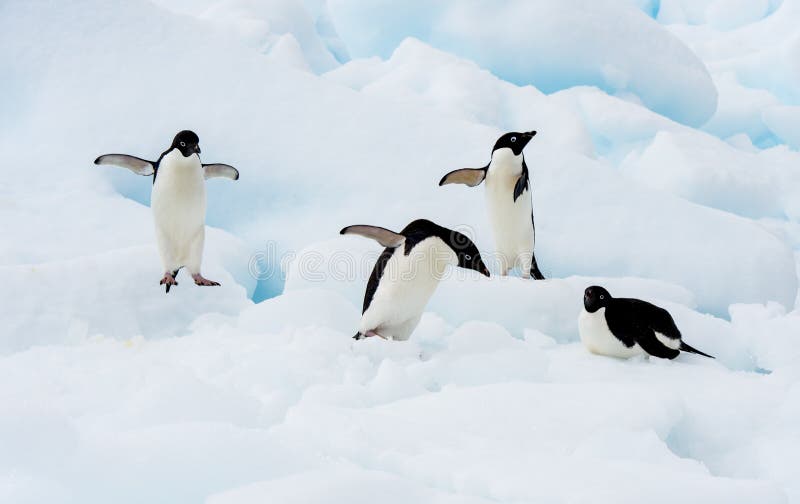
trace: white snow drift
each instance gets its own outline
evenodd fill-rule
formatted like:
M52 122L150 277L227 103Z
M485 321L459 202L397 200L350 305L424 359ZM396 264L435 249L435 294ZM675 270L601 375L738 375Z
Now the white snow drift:
M28 2L0 1L0 151L2 155L0 292L0 502L203 502L218 504L262 502L600 502L800 503L800 368L797 260L800 241L796 123L799 0L742 3L737 0L593 2L426 2L170 0ZM344 225L363 223L397 229L422 216L471 235L490 266L493 249L481 188L437 187L440 176L455 168L484 166L497 135L510 129L540 132L526 149L537 225L537 256L548 281L533 282L453 271L436 292L418 328L406 344L354 340L366 279L380 250L374 243L336 235ZM237 183L210 183L204 270L223 287L197 288L182 272L168 296L162 290L149 208L150 179L90 163L100 153L118 151L153 159L186 127L198 132L205 162L230 162L242 173ZM598 282L618 295L644 298L670 310L688 343L717 357L716 361L686 354L673 361L620 361L591 356L579 345L576 326L583 288Z

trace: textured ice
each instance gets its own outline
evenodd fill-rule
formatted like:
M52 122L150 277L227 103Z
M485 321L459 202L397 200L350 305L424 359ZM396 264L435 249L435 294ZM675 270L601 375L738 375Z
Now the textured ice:
M799 1L677 0L580 3L509 2L407 3L303 0L200 0L0 2L0 150L3 162L0 196L2 294L0 302L0 503L284 502L557 503L719 502L800 504L800 368L797 269L800 241L796 123ZM345 224L366 223L397 229L424 216L471 235L489 261L493 247L481 188L435 185L446 170L485 164L497 135L516 128L540 132L525 151L532 177L539 261L549 280L487 277L458 270L440 284L409 342L353 341L367 277L381 248L369 240L336 235ZM230 162L242 172L240 181L208 181L208 224L204 272L223 287L197 288L182 272L169 296L163 292L149 209L150 179L90 163L99 153L117 151L156 158L179 128L198 131L205 161ZM604 284L616 295L642 298L669 309L688 343L716 356L622 361L591 356L579 343L576 326L584 286ZM378 41L365 59L354 49L360 41ZM720 94L714 113L707 70ZM517 14L510 25L494 15L499 9Z
M444 50L470 59L504 79L519 84L532 84L547 93L581 84L597 86L613 94L635 95L648 107L680 122L695 126L701 125L715 112L717 95L713 83L704 65L688 48L635 6L627 3L604 1L586 3L579 0L552 2L544 0L515 0L498 3L445 1L433 3L422 1L403 2L351 0L330 0L331 14L342 38L354 56L380 56L386 58L405 37L413 36Z

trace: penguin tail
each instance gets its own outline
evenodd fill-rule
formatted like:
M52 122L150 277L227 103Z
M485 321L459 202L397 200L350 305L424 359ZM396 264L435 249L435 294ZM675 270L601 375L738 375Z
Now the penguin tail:
M543 280L545 279L544 275L540 271L536 261L535 258L534 258L531 264L530 272L530 276L535 280Z
M712 356L696 349L685 343L685 342L681 341L680 350L682 351L691 353L704 356L712 359L716 358Z
M363 339L364 336L359 332L357 332L353 337L354 340L359 340Z

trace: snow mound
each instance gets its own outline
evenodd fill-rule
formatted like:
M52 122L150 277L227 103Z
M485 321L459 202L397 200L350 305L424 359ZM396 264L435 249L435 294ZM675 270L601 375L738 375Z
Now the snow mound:
M356 2L352 0L166 0L26 2L0 1L0 145L5 170L0 185L0 269L5 283L0 298L0 503L295 502L581 503L704 502L786 504L800 502L800 349L796 267L800 242L796 188L797 31L800 0L758 0L735 10L740 0L585 2ZM435 185L446 170L486 164L492 144L503 129L539 129L525 156L531 169L539 260L549 280L536 282L455 271L440 286L408 342L353 341L366 280L381 248L369 240L335 235L342 226L363 222L398 229L414 218L426 217L469 234L491 264L493 247L481 189ZM177 131L190 126L200 134L204 162L229 162L241 170L241 181L209 180L205 274L224 283L221 288L197 288L181 273L181 285L164 295L148 208L150 180L90 163L99 153L117 151L153 158ZM616 295L644 298L669 310L688 343L718 358L682 355L674 361L609 359L591 355L579 344L576 325L583 287L597 282ZM342 14L344 39L385 42L377 58L348 61L335 14ZM702 66L674 36L705 60L721 93L716 115L701 132L688 127L714 111L713 89ZM261 292L279 293L284 272L287 292L259 304L250 301L256 277ZM687 24L659 25L673 6L683 10Z
M536 328L515 339L502 325L475 320L452 326L429 312L409 341L398 345L370 339L356 343L337 329L311 326L299 316L283 327L268 327L275 312L255 310L239 325L230 318L196 320L190 337L119 342L104 337L75 347L43 346L0 358L0 394L7 412L0 423L0 441L13 449L0 455L0 468L15 468L15 482L2 488L10 502L61 495L79 501L199 500L211 494L210 502L282 501L289 491L304 502L324 502L330 495L365 499L397 487L400 496L446 502L517 501L638 502L652 497L649 487L625 485L632 472L640 481L668 475L677 495L690 502L698 495L727 502L786 502L785 493L800 490L785 466L797 464L797 433L796 352L790 351L798 321L776 307L741 306L728 331L709 331L748 343L764 342L770 348L757 351L776 365L772 375L730 371L718 362L687 354L674 361L616 360L589 355L578 343L560 344ZM280 311L297 315L322 300L336 307L335 295L307 289L282 297ZM702 336L712 325L684 317L677 305L666 302L693 345L714 351ZM320 495L324 482L339 476L345 481L362 482L374 492L341 484ZM614 285L615 290L642 289L648 283L631 279ZM686 293L650 283L653 292L685 299ZM767 326L779 332L763 340Z
M70 259L0 267L9 289L4 290L0 301L8 313L0 321L0 353L18 351L35 345L52 344L79 344L98 336L123 340L135 337L162 338L186 334L192 322L199 317L209 314L235 315L250 304L249 296L256 282L248 276L246 267L248 256L240 241L222 232L211 229L207 234L203 270L205 277L221 282L221 287L197 287L185 270L177 275L178 284L166 295L159 281L163 273L154 243L92 254Z
M330 23L323 3L315 6L301 0L202 0L198 2L187 2L183 0L153 0L156 4L177 13L198 19L206 26L205 30L215 30L240 39L244 44L257 50L280 58L292 66L311 69L316 72L324 72L338 65L337 58L346 57L346 52L342 53L342 45ZM292 55L291 59L285 59L289 50ZM287 49L287 44L293 45L291 49Z
M763 111L763 118L764 122L769 129L786 144L792 147L796 150L800 150L800 106L773 106Z
M708 66L715 73L733 72L741 85L749 88L766 90L778 98L782 103L795 104L800 101L800 36L797 32L797 19L800 14L800 3L796 0L784 0L779 2L771 0L769 9L757 20L753 19L756 15L750 14L752 22L727 31L719 31L707 26L669 25L670 31L686 43ZM685 5L702 7L703 2L677 0ZM761 1L746 2L759 10ZM726 11L734 16L747 10ZM721 6L728 2L724 0L718 0ZM727 0L739 4L740 0Z
M660 0L657 18L659 22L666 24L680 24L699 25L706 24L718 30L729 30L758 21L767 16L772 10L771 4L779 4L781 0Z
M490 126L506 131L538 131L537 142L593 156L594 150L587 130L579 113L552 101L533 86L519 87L498 78L472 62L433 48L415 38L404 39L387 61L374 58L354 60L326 74L326 78L370 95L401 102L421 103L444 115Z
M716 107L716 89L704 65L686 46L633 5L607 1L587 3L576 0L555 3L544 0L517 0L500 3L443 1L432 6L430 2L416 1L399 4L387 1L333 0L329 3L332 17L340 34L354 56L380 56L386 59L404 38L413 36L439 48L472 60L505 80L521 85L532 84L547 93L577 85L594 85L613 94L635 95L649 108L684 124L699 126L712 116ZM567 42L563 33L573 34Z
M793 306L797 287L793 254L784 242L757 224L735 216L688 203L677 198L630 185L614 171L586 158L539 153L528 157L533 173L535 214L537 218L537 259L547 277L565 277L578 274L592 277L627 276L650 278L681 286L691 291L699 309L719 315L726 315L728 306L735 302L761 302L776 301L786 306ZM306 288L326 282L366 279L381 248L371 241L354 238L340 238L307 247L299 252L296 266L287 273L287 289ZM475 212L475 226L467 228L490 269L494 269L493 246L483 212ZM346 296L353 304L360 305L358 287L351 287ZM463 205L464 198L481 198L478 194L459 196L452 194L453 205ZM714 229L713 240L708 237L708 229ZM675 239L681 240L679 248L675 249ZM378 225L385 223L360 219ZM302 278L312 278L310 285ZM750 237L744 243L740 236ZM616 243L627 243L621 249Z
M800 162L800 154L779 148L753 153L744 152L717 139L695 132L659 132L642 153L629 155L620 166L625 172L645 185L674 193L694 202L752 218L773 217L787 217L794 220L800 218L800 172L795 168Z

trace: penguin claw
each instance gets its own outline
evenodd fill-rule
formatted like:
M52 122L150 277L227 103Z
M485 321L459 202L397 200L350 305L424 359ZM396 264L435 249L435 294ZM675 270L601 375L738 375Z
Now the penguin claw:
M218 282L209 280L205 278L200 274L196 274L191 276L192 277L196 285L201 286L219 286L222 285Z
M160 279L159 285L166 285L166 293L169 293L171 286L175 285L177 286L178 284L173 275L167 272L161 280Z

